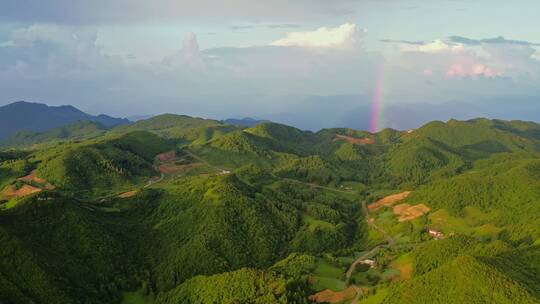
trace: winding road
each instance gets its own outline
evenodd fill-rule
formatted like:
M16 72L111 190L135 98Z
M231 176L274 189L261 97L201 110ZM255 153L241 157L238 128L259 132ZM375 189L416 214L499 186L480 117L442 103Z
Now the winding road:
M164 173L161 173L160 178L156 180L150 179L147 183L143 188L147 188L154 184L158 183L162 181L164 179L165 175Z
M377 254L379 250L383 248L387 248L395 244L395 240L383 229L375 224L374 218L370 217L369 210L365 201L361 201L362 209L367 221L368 225L372 227L378 231L382 233L386 240L387 244L380 244L376 246L366 253L357 258L351 265L348 269L346 273L346 283L349 284L352 275L356 269L356 266L364 260ZM355 298L351 302L351 304L355 304L359 303L359 299L363 293L361 288L356 285L352 284L350 286L354 288L356 292Z
M353 194L357 192L355 191L349 191L341 190L329 187L319 185L312 183L305 182L298 180L290 178L280 177L272 173L269 174L274 178L293 183L301 184L315 188L322 189L335 192L349 194ZM210 167L219 171L227 171L226 169L220 168L209 163L205 160L197 155L188 150L184 150L184 152L188 155Z

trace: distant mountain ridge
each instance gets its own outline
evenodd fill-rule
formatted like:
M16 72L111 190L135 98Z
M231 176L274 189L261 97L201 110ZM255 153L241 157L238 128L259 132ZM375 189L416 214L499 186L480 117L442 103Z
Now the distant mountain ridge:
M223 123L236 126L245 127L252 127L259 124L263 123L270 122L269 120L259 120L248 117L243 118L239 119L234 118L230 118L222 121Z
M122 118L116 118L102 114L96 116L88 114L70 105L60 106L49 106L45 104L19 101L0 107L0 139L12 136L21 131L43 132L78 121L90 121L99 123L106 127L112 127L117 125L129 123L129 120Z

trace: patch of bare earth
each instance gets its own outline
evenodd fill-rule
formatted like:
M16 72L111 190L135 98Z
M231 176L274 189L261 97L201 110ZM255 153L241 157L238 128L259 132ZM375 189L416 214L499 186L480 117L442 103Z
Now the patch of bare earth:
M37 170L33 170L26 176L20 178L17 180L27 183L31 184L32 183L40 185L43 189L48 190L54 190L55 188L53 185L49 183L44 179L37 176Z
M425 214L431 210L429 207L424 204L419 204L412 206L408 204L399 204L401 205L396 205L393 209L394 214L399 216L398 221L401 222L413 220Z
M119 198L129 198L134 196L140 191L136 190L132 190L132 191L125 192L118 195Z
M381 199L376 202L369 205L368 206L369 211L376 211L384 207L388 207L406 198L412 192L410 191L406 191L404 192L387 196Z
M341 291L337 292L327 289L310 296L309 299L312 301L319 303L340 303L349 300L353 299L356 295L356 290L352 287L347 288Z
M400 263L390 263L390 268L396 269L400 271L400 274L397 276L392 278L392 281L398 281L407 280L411 278L412 276L413 266L412 268L412 263L398 264Z
M37 170L33 170L26 176L19 178L18 180L26 182L34 182L39 184L43 184L46 183L46 180L41 178L37 177Z
M375 143L374 139L366 137L364 138L358 138L344 135L336 134L336 136L334 140L343 140L349 143L353 144L364 145L373 144Z
M168 164L161 164L158 168L161 173L168 174L173 174L182 173L195 168L203 166L203 164L199 163L195 163L193 164L182 165Z
M35 193L42 191L42 189L29 185L26 184L17 189L15 185L11 185L6 187L2 193L1 192L3 198L9 199L22 197Z
M162 153L157 155L156 158L158 161L163 162L169 162L173 161L177 159L177 156L175 151L170 151L168 152Z

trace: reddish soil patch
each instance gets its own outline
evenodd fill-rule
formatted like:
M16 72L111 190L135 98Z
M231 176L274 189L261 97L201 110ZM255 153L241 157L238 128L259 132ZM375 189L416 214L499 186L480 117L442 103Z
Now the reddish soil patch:
M11 185L6 187L2 193L1 193L4 198L9 199L27 196L28 195L42 191L42 189L29 185L26 184L21 187L22 188L16 189L15 185Z
M125 192L118 195L119 198L127 198L135 196L139 191L137 190L133 190L131 191Z
M29 175L17 179L28 183L33 182L37 183L38 184L42 184L46 183L46 180L41 178L37 177L37 170L33 170Z
M44 179L37 176L37 170L33 170L29 175L17 179L26 183L32 183L40 185L40 187L44 188L46 190L53 190L56 188L51 184L49 183Z
M335 140L343 140L349 143L354 144L365 145L370 144L374 144L374 139L370 138L357 138L349 136L344 135L336 134Z
M406 204L401 204L394 206L393 210L394 214L398 214L398 215L403 213L408 209L412 206L411 205L404 203Z
M171 151L163 153L157 155L156 158L158 160L162 162L170 162L176 160L177 156L175 151Z
M412 276L413 266L412 268L412 263L407 263L405 264L397 265L397 267L396 267L400 272L399 280L407 280L411 278Z
M412 206L408 204L401 204L396 206L395 206L393 210L394 214L398 215L399 217L398 221L401 222L413 220L417 218L430 211L431 209L427 206L424 204L419 204Z
M356 290L352 287L347 288L347 289L337 292L327 289L310 296L309 299L316 302L321 303L340 303L344 301L352 299L356 296Z
M381 208L391 206L396 203L406 198L412 192L410 191L406 191L404 192L387 196L381 199L376 202L369 205L368 204L368 209L371 211L376 211L380 209Z
M401 281L410 279L412 277L413 267L411 262L404 263L400 263L392 262L389 266L391 267L390 268L399 270L400 274L395 276L396 277L392 277L392 281Z
M175 174L185 172L191 169L193 169L201 166L204 164L198 163L194 163L196 164L181 165L167 164L163 164L158 167L158 168L161 173L168 174Z

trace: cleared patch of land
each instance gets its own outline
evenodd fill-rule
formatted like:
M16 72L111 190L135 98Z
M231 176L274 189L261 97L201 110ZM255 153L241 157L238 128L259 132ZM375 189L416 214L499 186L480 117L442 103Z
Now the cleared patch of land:
M37 170L33 170L27 175L18 179L18 180L23 181L28 183L33 182L40 184L42 184L46 183L46 180L41 178L37 177Z
M424 204L419 204L411 206L412 205L406 204L399 204L401 205L396 205L393 209L394 214L398 216L399 216L398 221L401 222L413 220L425 214L431 210L431 208L430 208Z
M20 181L22 181L28 184L36 184L40 186L42 188L48 190L53 190L55 187L44 179L37 176L37 170L33 170L27 175L18 179Z
M16 185L10 185L6 187L2 193L1 193L3 198L8 199L23 197L28 195L42 191L42 189L29 185L25 184L19 188L17 189Z
M336 136L334 140L343 140L349 143L353 144L364 145L373 144L375 143L374 139L368 137L362 138L358 138L344 135L336 134Z
M23 177L17 179L17 183L6 186L2 192L0 192L0 198L9 200L10 199L18 198L22 197L45 190L52 190L56 188L44 179L37 176L35 169L31 173Z
M400 272L399 276L396 277L392 280L406 280L411 278L413 269L412 258L410 255L406 254L400 257L394 261L390 264L390 268L396 269Z
M411 191L407 191L387 196L369 205L368 206L369 211L376 211L384 207L388 207L404 199L408 196L410 195Z
M125 192L118 195L119 198L127 198L135 196L139 191L137 190L133 190L131 191Z
M196 163L184 165L179 165L172 163L165 163L167 164L163 164L159 165L158 169L161 173L170 174L177 174L186 172L192 169L194 169L199 168L204 166L204 164L200 163Z
M175 151L170 151L168 152L167 152L156 155L156 159L159 161L164 162L169 162L173 161L177 159L177 156Z
M344 301L352 299L356 296L357 293L354 287L350 287L338 292L327 289L317 293L309 297L310 300L320 303L340 303Z

